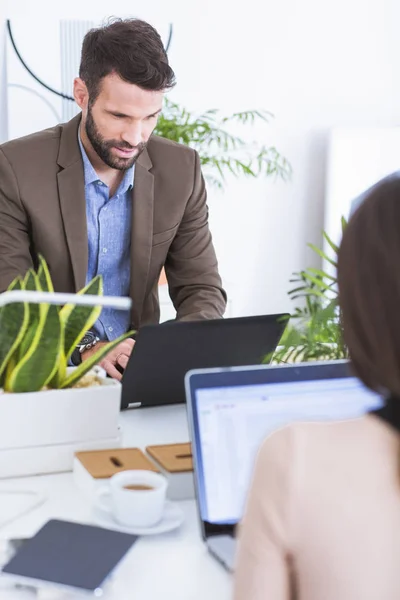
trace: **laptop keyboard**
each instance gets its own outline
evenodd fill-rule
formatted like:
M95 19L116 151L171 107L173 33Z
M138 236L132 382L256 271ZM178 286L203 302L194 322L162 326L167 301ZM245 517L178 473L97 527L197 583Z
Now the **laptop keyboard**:
M235 558L236 546L236 541L233 537L225 535L219 536L213 536L207 540L207 544L211 553L227 568L233 572Z

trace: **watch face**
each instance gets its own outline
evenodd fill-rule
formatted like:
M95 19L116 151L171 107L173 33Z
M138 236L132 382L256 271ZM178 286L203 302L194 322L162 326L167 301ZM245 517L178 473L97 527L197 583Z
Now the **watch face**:
M96 337L94 333L90 332L86 332L83 338L80 343L81 345L85 345L92 344L96 339Z

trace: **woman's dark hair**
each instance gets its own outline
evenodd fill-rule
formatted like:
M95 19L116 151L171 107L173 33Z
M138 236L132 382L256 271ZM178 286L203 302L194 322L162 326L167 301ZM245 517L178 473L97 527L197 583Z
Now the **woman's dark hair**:
M368 387L378 392L400 396L400 178L394 176L375 185L350 220L344 233L339 252L338 269L339 298L341 307L344 337L355 373Z
M88 88L90 103L93 104L99 93L101 80L106 76L112 73L116 73L124 80L146 90L155 91L160 91L169 89L175 85L175 75L168 63L168 58L160 36L150 24L138 19L115 19L105 26L90 30L85 36L83 42L79 75Z

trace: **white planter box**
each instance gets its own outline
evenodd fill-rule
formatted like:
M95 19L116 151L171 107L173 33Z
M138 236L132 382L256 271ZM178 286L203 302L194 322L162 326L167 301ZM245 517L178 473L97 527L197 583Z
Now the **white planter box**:
M0 391L0 478L40 474L72 470L74 453L80 450L115 447L120 444L118 425L120 406L121 384L115 380L104 378L103 385L89 388L80 388L19 394L6 394Z

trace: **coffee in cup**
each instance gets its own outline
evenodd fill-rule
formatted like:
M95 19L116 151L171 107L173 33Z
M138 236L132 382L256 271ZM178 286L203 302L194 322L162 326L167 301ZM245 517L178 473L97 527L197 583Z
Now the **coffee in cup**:
M117 522L122 525L142 528L154 526L160 521L163 515L166 497L167 485L167 480L164 476L152 471L142 470L131 470L119 473L111 477L108 486L98 489L97 502L101 509L110 513Z

